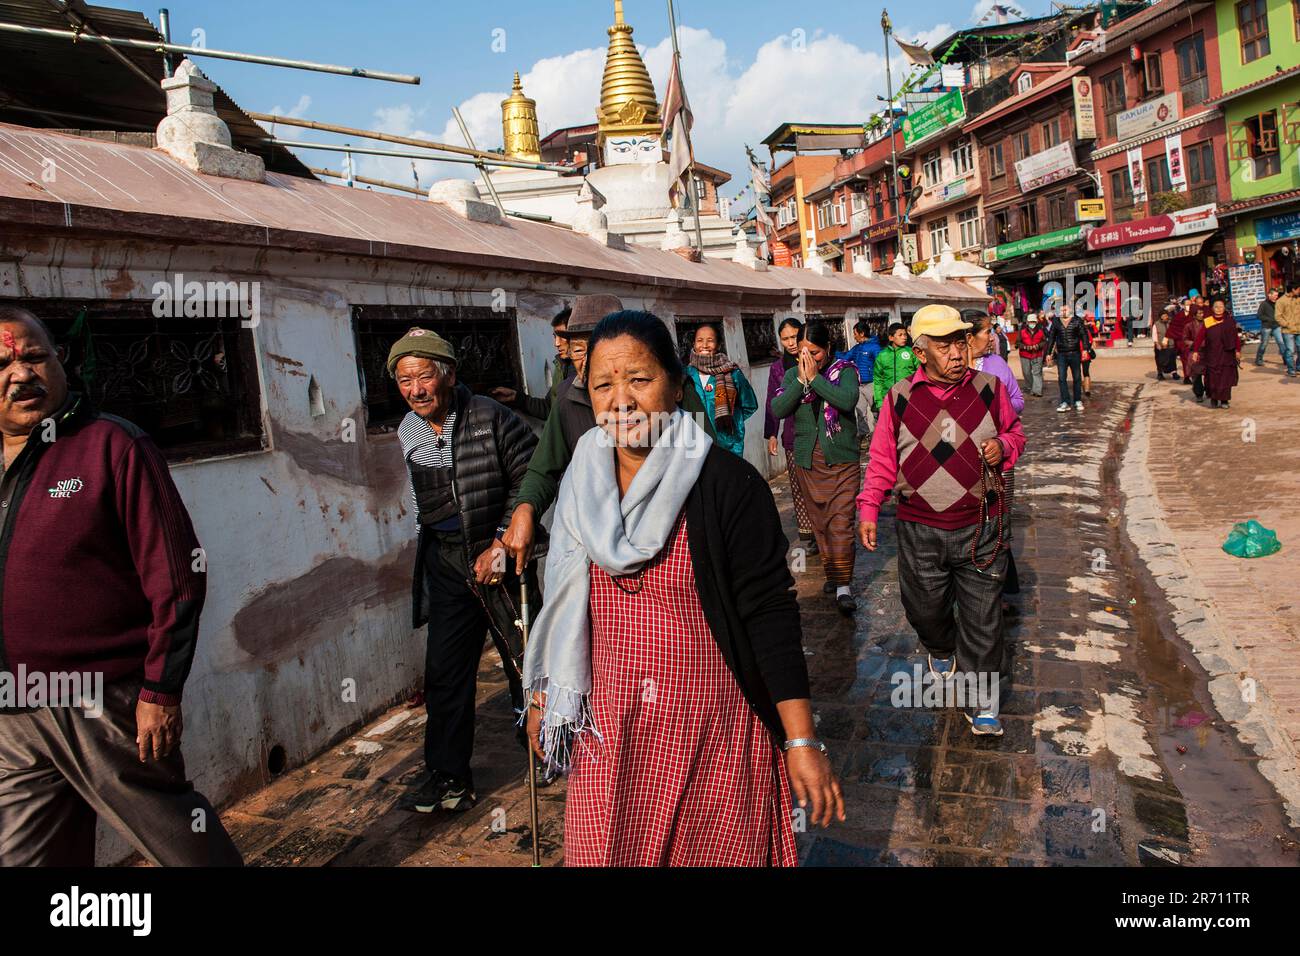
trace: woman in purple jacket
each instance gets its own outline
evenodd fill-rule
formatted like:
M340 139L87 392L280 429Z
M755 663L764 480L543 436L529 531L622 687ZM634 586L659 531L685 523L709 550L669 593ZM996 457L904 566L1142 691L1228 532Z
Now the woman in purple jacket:
M1001 381L1007 390L1010 404L1018 416L1022 414L1024 406L1024 398L1014 374L1005 360L996 353L997 338L992 329L992 317L987 314L972 318L972 327L967 333L968 361L971 368L993 375ZM1010 544L1010 533L1008 533L1008 559L1003 588L1003 595L1019 594L1018 574ZM1014 495L1014 470L1007 470L1003 475L1008 498ZM1019 614L1019 608L1003 599L1003 614Z
M998 339L992 328L992 318L986 314L972 318L972 328L967 332L968 348L968 359L971 368L991 374L998 378L1007 389L1010 402L1018 416L1023 412L1024 398L1014 374L1004 358L997 354Z
M774 457L778 454L778 428L780 432L780 442L784 450L798 532L807 554L817 554L818 549L800 488L800 484L795 478L797 467L793 459L794 436L794 415L783 420L773 417L771 403L781 385L786 372L796 364L804 333L804 324L793 318L786 318L779 327L778 334L781 346L780 357L770 366L766 397L764 434L767 439L769 454Z

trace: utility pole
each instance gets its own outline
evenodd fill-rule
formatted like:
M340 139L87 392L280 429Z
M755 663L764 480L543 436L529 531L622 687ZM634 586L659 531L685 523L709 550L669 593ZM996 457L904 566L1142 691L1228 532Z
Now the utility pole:
M902 218L899 213L901 197L898 193L898 165L894 132L895 124L889 42L892 26L887 10L882 8L881 25L884 39L886 66L888 129L891 152L891 168L887 191L893 194L895 216L898 221L898 227L895 234L895 261L901 253Z
M686 135L692 195L690 207L694 210L696 242L697 247L703 255L703 248L700 206L700 192L689 128L689 123L682 123ZM680 79L680 52L678 41L673 0L668 0L668 4L675 71ZM684 86L681 92L684 99L685 96ZM678 144L674 143L673 148L678 148Z

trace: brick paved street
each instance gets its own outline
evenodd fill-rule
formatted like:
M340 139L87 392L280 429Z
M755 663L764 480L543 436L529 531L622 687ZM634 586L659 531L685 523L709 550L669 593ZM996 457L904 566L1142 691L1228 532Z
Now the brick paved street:
M1203 515L1189 492L1199 485L1223 494L1250 468L1249 502L1262 501L1258 515L1287 529L1281 505L1289 474L1259 475L1294 463L1295 448L1265 437L1245 451L1202 426L1187 430L1174 416L1215 414L1178 401L1184 389L1141 385L1150 357L1115 356L1097 363L1093 399L1085 415L1055 413L1052 399L1031 399L1024 416L1030 449L1017 471L1015 546L1022 582L1021 616L1010 620L1013 685L1004 705L1005 737L975 739L957 710L893 707L891 676L925 663L899 605L892 506L883 513L880 551L860 552L854 581L860 608L855 622L844 620L821 590L820 564L815 556L797 576L816 718L844 783L848 820L827 830L799 834L804 865L1296 865L1297 855L1281 799L1217 708L1204 669L1173 627L1177 616L1127 538L1119 474L1138 396L1153 409L1151 465L1174 532L1235 629L1239 610L1256 640L1246 650L1285 713L1295 718L1295 702L1286 695L1297 666L1282 642L1296 639L1279 562L1254 568L1219 560L1215 548L1233 519L1256 513L1227 505ZM490 651L482 660L475 770L481 803L462 817L425 817L401 808L401 799L421 774L422 709L398 707L302 768L293 770L223 814L251 862L262 865L528 865L526 763L512 736L503 679ZM1300 386L1279 385L1273 373L1249 374L1231 420L1268 411L1279 425L1300 421ZM544 865L561 863L564 785L541 791ZM787 523L791 520L788 489L781 480L773 486ZM1285 407L1262 388L1286 391ZM1200 472L1182 470L1189 456L1200 461Z

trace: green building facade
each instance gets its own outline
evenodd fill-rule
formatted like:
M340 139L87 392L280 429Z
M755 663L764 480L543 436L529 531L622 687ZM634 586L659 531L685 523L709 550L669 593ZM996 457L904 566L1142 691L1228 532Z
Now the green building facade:
M1224 113L1227 130L1228 167L1231 177L1231 203L1219 212L1236 243L1235 263L1262 262L1269 286L1300 280L1300 158L1300 0L1217 0L1218 50L1223 94L1215 100Z

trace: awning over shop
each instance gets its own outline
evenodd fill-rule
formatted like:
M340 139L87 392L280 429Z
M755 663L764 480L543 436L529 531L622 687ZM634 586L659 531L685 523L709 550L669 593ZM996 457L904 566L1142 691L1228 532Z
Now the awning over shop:
M1146 244L1135 250L1133 258L1135 262L1152 262L1197 255L1209 235L1182 237Z
M1024 261L1017 263L1004 264L999 262L985 264L994 271L994 279L1007 278L1030 278L1035 276L1039 268L1037 264L1031 261Z
M1038 281L1044 281L1066 277L1068 275L1079 275L1100 272L1102 267L1102 260L1099 256L1090 258L1071 260L1050 264L1042 268L1037 275Z

